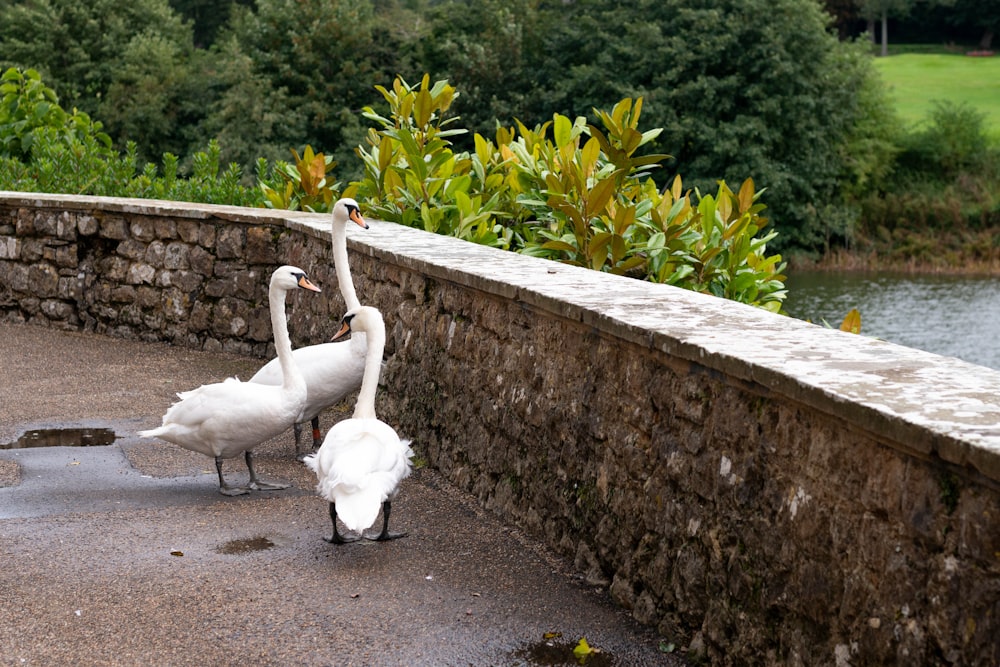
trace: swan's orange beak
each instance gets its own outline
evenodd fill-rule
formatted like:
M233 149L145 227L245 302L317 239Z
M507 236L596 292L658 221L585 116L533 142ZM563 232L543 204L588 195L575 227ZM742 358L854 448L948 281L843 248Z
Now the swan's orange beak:
M370 227L361 215L358 209L354 208L351 208L349 214L349 218L359 226L364 229L368 229Z
M333 342L339 339L352 331L349 322L345 321L335 335L332 337L331 342Z
M313 283L303 274L298 281L298 286L301 288L310 290L316 292L321 292L321 289Z

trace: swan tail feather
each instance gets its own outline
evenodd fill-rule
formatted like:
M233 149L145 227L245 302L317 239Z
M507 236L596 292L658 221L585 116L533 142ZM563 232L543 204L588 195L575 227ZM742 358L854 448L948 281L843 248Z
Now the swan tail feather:
M368 487L349 493L339 493L335 490L334 495L337 515L347 528L354 531L361 531L370 526L375 522L382 504L382 496L380 488Z

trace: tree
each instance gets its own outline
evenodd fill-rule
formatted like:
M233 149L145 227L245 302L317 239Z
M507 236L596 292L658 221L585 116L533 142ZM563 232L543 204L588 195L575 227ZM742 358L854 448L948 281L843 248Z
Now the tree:
M204 147L208 140L200 138L197 129L206 114L206 103L213 91L207 89L200 70L207 54L195 50L191 41L177 42L160 35L139 33L125 45L107 90L100 100L97 116L102 119L120 147L135 141L138 158L144 162L156 162L167 152L182 156Z
M94 0L87 2L72 0L39 0L31 2L1 3L0 11L0 65L36 68L49 85L58 92L64 105L75 106L96 117L101 100L111 86L124 53L136 36L155 37L172 44L185 44L191 41L191 30L171 8L166 0L136 0L126 3L116 0Z
M861 13L868 21L873 42L877 42L874 27L875 21L879 21L881 28L881 53L883 57L888 55L888 18L890 14L898 17L908 13L915 0L860 0Z
M170 6L192 24L194 33L194 42L200 48L209 48L214 44L217 36L229 20L233 5L251 6L255 0L231 0L227 2L220 2L216 0L169 0Z
M855 27L860 18L860 10L855 0L824 0L823 4L825 9L833 18L833 23L837 30L840 39L845 40L857 36L858 32Z
M980 0L955 0L953 11L949 13L948 21L953 25L965 25L974 26L982 31L978 46L986 52L992 48L992 41L995 35L1000 29L1000 2L984 2Z
M270 100L260 101L243 98L229 90L214 113L240 116L238 104L251 104L264 125L248 125L239 129L250 139L263 139L270 145L285 145L285 159L289 148L311 145L315 150L334 155L338 163L356 162L353 149L361 143L365 130L360 120L360 110L375 98L374 84L391 81L401 66L398 32L389 21L393 17L376 17L371 0L327 0L323 2L302 2L298 0L257 0L256 11L235 7L229 30L218 39L223 42L221 66L231 73L245 71L249 79L236 90L278 95L282 105L291 112L287 127L269 115L279 107ZM221 127L221 116L209 118L209 127Z
M540 92L538 82L529 78L528 52L538 48L544 37L532 26L537 26L538 15L531 0L482 0L472 12L465 2L444 2L431 8L428 14L427 36L419 41L416 57L423 70L448 79L458 86L460 95L455 104L454 112L461 116L463 126L489 134L497 121L508 125L515 118L529 118L529 100ZM551 107L549 114L560 110Z
M198 129L200 136L218 138L225 163L234 162L243 165L245 172L260 156L269 160L289 160L291 148L299 145L307 135L308 122L305 112L292 102L287 88L273 83L271 79L258 71L252 59L239 44L235 36L228 35L216 44L217 66L213 71L209 85L220 91L208 104L206 117Z

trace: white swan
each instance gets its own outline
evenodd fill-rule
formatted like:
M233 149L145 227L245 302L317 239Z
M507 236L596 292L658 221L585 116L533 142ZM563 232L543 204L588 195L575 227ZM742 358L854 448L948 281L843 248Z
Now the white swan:
M139 432L141 437L157 437L190 450L214 457L222 495L231 496L247 493L252 489L284 489L288 484L263 482L257 478L253 465L251 451L254 446L287 430L299 415L306 400L306 385L292 355L285 312L286 292L298 288L320 291L298 267L282 266L273 273L268 294L273 337L284 379L280 387L246 382L233 378L177 394L180 400L167 409L160 427ZM222 460L236 457L243 452L251 478L248 487L231 487L225 482L222 471Z
M364 376L353 417L339 422L331 428L318 452L305 458L305 464L317 474L317 492L329 501L329 512L333 527L333 536L326 541L339 544L359 539L339 534L337 523L338 516L349 530L360 532L374 523L381 507L383 514L383 524L380 534L368 539L385 540L401 537L406 533L389 533L388 526L392 500L402 479L410 475L412 451L407 440L401 440L393 428L375 417L375 400L385 340L385 329L381 313L373 307L361 307L349 311L344 317L342 326L335 339L350 331L359 330L367 333L368 347Z
M307 401L294 425L296 457L300 460L306 455L301 449L301 423L311 421L314 450L320 445L319 414L327 408L337 404L359 388L364 370L366 343L364 333L353 334L349 342L327 343L296 349L293 354L307 385ZM368 225L361 216L357 202L349 198L342 198L333 206L331 235L333 255L338 284L348 310L360 307L351 276L348 261L346 233L347 224L352 221L364 229L368 229ZM249 381L267 385L280 385L283 379L278 359L274 359L260 369Z

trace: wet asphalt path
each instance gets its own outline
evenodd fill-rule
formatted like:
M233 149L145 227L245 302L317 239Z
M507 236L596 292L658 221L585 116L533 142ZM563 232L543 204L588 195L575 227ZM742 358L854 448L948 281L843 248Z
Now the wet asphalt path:
M20 325L0 324L0 445L16 441L27 430L51 428L111 428L117 437L113 445L0 450L0 665L573 665L569 650L582 637L601 650L588 665L683 665L678 656L660 651L662 638L639 626L610 602L605 590L585 585L572 567L443 481L433 470L421 469L405 482L393 507L393 526L410 534L393 542L333 546L320 539L330 531L325 502L313 493L314 477L294 457L291 432L255 449L260 476L291 482L292 488L227 499L219 494L212 460L169 444L136 438L136 431L156 425L176 392L235 374L247 379L261 361ZM226 462L227 479L246 479L242 460ZM325 430L339 416L329 410L322 423Z

